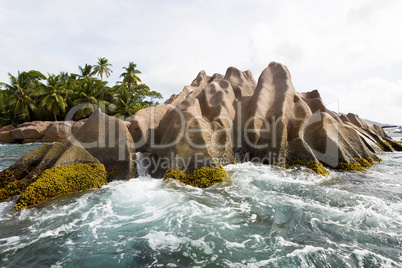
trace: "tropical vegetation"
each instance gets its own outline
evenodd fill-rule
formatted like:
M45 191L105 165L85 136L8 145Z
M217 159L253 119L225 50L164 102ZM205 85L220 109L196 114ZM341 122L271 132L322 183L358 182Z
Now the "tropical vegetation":
M133 115L140 109L157 104L156 99L162 99L162 94L152 90L137 76L141 73L133 62L129 62L128 67L123 67L123 71L120 76L121 81L116 82L114 86L110 86L104 79L109 77L112 72L112 66L106 58L100 57L95 65L86 64L78 67L78 74L62 72L58 74L44 74L35 70L18 72L16 76L9 73L9 83L0 82L0 127L9 124L17 125L24 122L38 120L43 121L64 120L72 108L79 107L74 113L74 119L78 120L89 116L96 107L101 107L107 114L120 117L128 117Z

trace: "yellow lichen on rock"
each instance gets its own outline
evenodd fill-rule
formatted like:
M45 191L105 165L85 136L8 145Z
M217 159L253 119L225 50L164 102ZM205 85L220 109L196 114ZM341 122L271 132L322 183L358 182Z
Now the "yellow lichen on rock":
M7 170L2 171L0 175L0 188L6 187L9 183L10 180L12 180L12 178L15 172L9 169L5 169Z
M106 179L107 175L104 165L94 164L85 164L77 163L67 166L55 167L44 171L37 180L28 186L23 193L22 192L14 207L15 210L20 210L27 207L30 207L57 196L66 193L76 192L93 188L99 188L107 183Z
M360 164L363 167L370 167L374 165L374 161L373 158L366 156L362 156L362 158L354 158L356 162Z
M402 151L402 142L394 141L384 141L382 142L378 142L377 144L382 150L387 151L391 151L395 150L398 151Z
M373 158L366 155L364 155L360 158L356 157L354 158L355 162L347 162L349 163L344 162L340 162L337 167L337 169L353 171L365 172L367 167L371 167L374 165L375 161L380 162L383 160L381 158L377 158L374 160Z
M15 180L7 185L1 189L0 190L0 200L4 200L9 198L13 196L19 195L26 187L26 183L23 182L19 180Z
M356 162L339 162L337 169L353 171L357 171L362 172L366 171L360 163Z
M291 166L304 166L323 176L325 176L328 174L328 170L321 164L323 163L316 163L312 160L311 160L308 162L298 159L292 159L288 158L286 161L286 168L290 167Z
M164 177L165 180L169 179L173 179L181 181L185 180L186 174L180 170L176 169L170 169L165 172Z
M170 169L165 172L164 178L165 180L169 179L173 179L178 180L183 183L194 187L205 188L209 187L215 184L223 181L227 176L226 171L222 168L201 167L200 169L194 170L192 174L186 174L181 171L177 169Z

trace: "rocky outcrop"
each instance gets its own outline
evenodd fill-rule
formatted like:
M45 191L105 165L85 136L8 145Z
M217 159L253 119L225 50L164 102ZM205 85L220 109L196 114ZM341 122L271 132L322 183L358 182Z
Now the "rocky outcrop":
M25 155L15 164L0 173L0 200L22 193L24 202L18 205L18 209L42 201L35 189L46 192L48 182L60 170L64 175L50 189L63 188L61 193L79 189L74 181L74 170L79 170L81 178L86 179L82 172L96 172L107 178L107 181L131 179L137 175L134 160L135 151L143 154L141 166L146 167L153 177L163 177L166 170L172 169L169 176L182 177L185 181L209 172L205 167L218 167L222 164L251 161L265 164L294 165L302 164L325 176L327 171L324 167L360 170L373 164L379 158L375 155L385 150L402 150L402 145L392 141L380 127L371 125L354 114L339 114L326 109L318 91L298 93L293 86L289 70L283 65L272 61L256 82L249 71L242 72L232 66L224 74L209 76L202 70L195 80L178 95L174 95L163 104L138 111L130 123L106 115L98 109L85 122L31 122L20 125L16 128L10 127L0 129L0 139L16 141L59 141L52 145L47 144ZM105 177L98 181L93 176L88 185L103 185ZM190 177L182 175L178 170L194 174ZM28 186L32 194L23 192ZM205 185L200 182L193 185Z
M127 180L134 177L136 175L136 171L134 163L135 153L134 143L130 133L125 122L117 118L105 114L99 109L97 109L80 129L73 135L68 138L71 142L81 144L90 154L96 158L103 164L104 164L108 173L108 181L119 180Z
M0 134L2 132L14 130L15 128L15 127L11 125L6 125L8 126L5 126L1 128L0 129Z
M133 158L135 154L134 143L126 125L126 123L114 117L107 116L98 109L90 117L85 123L77 132L62 141L52 144L46 144L31 152L25 155L13 165L6 169L0 172L0 199L2 200L24 192L31 185L35 185L43 190L47 188L41 183L33 184L48 170L57 170L56 167L72 167L64 170L67 177L60 180L66 180L73 189L87 189L85 188L75 187L71 180L75 178L72 173L76 167L81 170L100 170L93 164L101 165L103 170L106 168L108 182L115 180L127 180L136 176L136 171ZM78 177L85 179L85 175L81 174ZM88 178L93 176L93 174L88 174ZM82 166L73 166L78 163ZM76 181L77 185L80 186L80 182ZM55 196L53 191L50 196ZM59 193L65 193L65 189ZM87 168L81 165L88 165Z
M18 125L16 128L12 126L6 126L0 129L0 142L5 143L18 143L41 142L55 142L63 140L72 134L78 131L80 127L84 124L87 119L86 119L75 122L76 121L59 121L55 122L45 121L38 121L28 122Z
M50 122L35 121L33 122L27 122L20 125L15 129L10 131L11 136L14 140L18 141L29 140L41 140L50 125Z
M66 138L71 135L73 125L76 123L72 121L68 121L62 122L64 121L60 122L53 122L49 125L47 130L44 134L43 138L42 139L43 142L51 142L60 141Z
M225 75L215 74L211 77L202 71L190 85L185 87L181 93L173 96L164 104L139 111L131 122L130 131L136 144L136 150L149 156L150 170L153 176L161 177L168 168L176 168L188 173L202 166L216 167L220 164L249 161L284 164L289 161L321 163L328 167L336 168L341 163L355 162L359 159L378 159L376 153L383 151L378 144L390 139L380 127L371 125L354 114L338 114L326 108L317 90L300 94L294 89L289 71L284 65L272 61L256 82L249 71L242 72L233 67L229 68Z

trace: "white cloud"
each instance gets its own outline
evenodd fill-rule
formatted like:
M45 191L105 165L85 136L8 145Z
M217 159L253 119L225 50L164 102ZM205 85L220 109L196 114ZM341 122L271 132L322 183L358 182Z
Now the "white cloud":
M193 80L199 71L203 69L209 74L225 72L227 67L234 66L243 70L250 69L257 80L260 72L272 61L282 62L289 67L297 91L319 89L325 102L346 97L345 92L353 91L351 97L364 94L365 104L359 104L361 113L371 115L369 110L376 110L389 117L400 107L399 103L388 104L389 114L383 109L375 90L367 91L362 85L363 81L371 81L375 77L384 83L370 82L373 87L388 86L398 88L402 66L402 38L399 27L402 23L402 2L397 0L322 1L314 0L297 1L289 0L231 0L215 1L209 0L171 1L119 0L113 1L99 0L95 1L67 0L56 1L44 0L39 3L27 0L0 2L0 81L8 81L7 72L15 73L19 70L37 69L43 72L57 73L61 71L78 72L78 65L96 62L96 57L106 57L113 65L114 72L109 81L117 81L123 66L127 66L129 61L134 61L142 72L142 80L156 90L162 92L165 98L179 91ZM342 107L353 109L352 100L344 100Z
M326 93L323 99L339 101L340 112L346 113L351 112L357 114L363 118L379 122L402 125L402 118L400 114L402 105L402 79L394 83L378 77L351 83L350 85L341 84L337 85L323 86L322 91ZM328 108L336 111L336 107L331 104Z

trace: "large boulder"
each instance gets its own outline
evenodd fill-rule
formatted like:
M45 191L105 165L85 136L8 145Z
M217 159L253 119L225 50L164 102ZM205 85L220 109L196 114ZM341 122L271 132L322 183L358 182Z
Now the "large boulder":
M0 174L9 173L13 174L8 180L10 183L16 180L20 180L28 185L32 183L46 170L58 166L70 165L74 163L82 163L86 164L91 163L102 164L96 158L91 155L78 143L74 144L67 141L62 142L58 142L53 145L49 144L46 144L28 153L22 157L14 164L7 169L1 172Z
M0 129L0 134L2 132L14 130L15 128L15 127L11 125L6 125L8 126L5 126L1 128Z
M77 132L85 123L87 119L84 119L76 122L74 121L55 121L57 122L41 121L27 122L19 125L16 127L11 126L6 126L0 129L0 142L5 143L13 143L17 142L21 143L38 142L54 142L61 141L65 139L71 135Z
M44 121L36 121L32 122L28 122L21 124L15 129L10 131L12 139L19 141L23 141L25 140L36 141L34 140L40 141L43 137L51 123L52 122Z
M72 134L72 128L75 124L75 122L73 121L62 121L58 122L52 122L49 126L42 139L43 142L54 142L63 140Z
M1 132L0 133L0 142L3 143L12 143L16 141L12 136L10 132L11 131L3 131Z
M96 110L79 130L68 138L51 145L47 144L24 155L15 164L0 172L0 201L21 194L17 202L16 209L21 209L28 206L34 205L64 193L100 187L105 183L115 180L126 180L132 178L136 175L136 171L133 158L135 154L134 143L125 122L116 118L105 115L100 110ZM56 128L62 124L56 122L55 133L59 133ZM73 123L66 124L71 129Z
M134 143L131 135L129 132L125 122L117 118L105 115L100 109L96 109L85 123L75 134L70 136L68 139L73 144L78 143L93 156L106 166L108 174L108 181L119 180L127 180L134 177L136 174L136 169L134 164L135 152Z
M355 162L360 159L378 159L376 154L382 151L381 144L390 140L381 128L369 124L354 114L338 114L326 108L317 90L298 94L293 85L290 74L285 65L273 62L262 73L257 83L249 71L242 72L232 66L227 70L225 76L218 74L209 76L202 70L191 84L185 87L181 93L173 96L164 104L139 111L131 122L130 132L138 146L135 148L149 158L150 171L153 176L161 177L167 169L176 168L188 173L201 166L215 167L222 163L230 163L250 161L285 164L289 162L297 162L321 164L330 167L338 167L342 163Z

